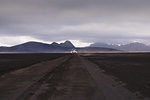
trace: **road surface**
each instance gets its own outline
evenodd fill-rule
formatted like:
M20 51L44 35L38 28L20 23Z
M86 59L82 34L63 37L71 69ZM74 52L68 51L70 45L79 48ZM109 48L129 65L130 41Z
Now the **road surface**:
M36 64L26 68L20 69L10 73L4 75L0 77L0 100L150 100L144 98L138 97L133 93L123 87L110 76L103 73L103 71L97 66L91 62L75 54L71 55L68 55L57 59Z

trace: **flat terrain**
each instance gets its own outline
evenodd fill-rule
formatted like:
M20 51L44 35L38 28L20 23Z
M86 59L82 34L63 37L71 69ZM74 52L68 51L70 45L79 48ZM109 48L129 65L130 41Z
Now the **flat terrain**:
M22 68L27 67L29 66L43 61L50 60L57 58L61 56L63 56L66 54L0 54L0 75L1 75L8 72L16 70Z
M121 83L123 82L123 85L127 88L134 92L137 92L137 94L142 93L142 95L149 97L150 97L150 60L150 53L125 53L119 54L120 53L116 54L100 54L84 55L84 57L85 57L94 63L99 66L99 68L103 69L107 75L108 74L115 76L117 81Z
M102 67L104 63L107 63L111 64L113 63L117 65L116 63L117 61L122 66L120 63L121 62L121 58L117 59L117 58L119 54L88 54L48 54L46 59L43 59L39 58L47 55L39 54L41 55L36 54L34 59L31 60L32 57L29 55L27 56L31 57L29 62L35 59L40 59L39 61L35 61L34 63L27 63L30 65L26 66L23 66L23 68L21 64L19 68L17 67L12 70L7 72L6 70L0 77L0 100L150 100L150 99L146 98L147 95L142 96L142 95L132 92L126 87L122 86L123 81L121 85L120 81L120 77L119 76L117 80L113 77L118 75L112 73L114 72L108 70L108 73L105 68L101 68L101 64L97 62L103 61L102 65ZM116 57L116 62L115 62L114 58L113 59L114 61L111 62L111 60L107 62L108 59L112 59L113 56ZM120 54L120 56L118 57L124 57L124 54ZM135 55L136 57L135 58L141 57L140 55ZM124 81L125 82L130 86L131 83L127 83L128 82ZM150 75L148 70L146 75ZM23 56L22 57L21 61L24 61ZM127 73L125 76L130 77ZM149 82L148 78L145 82ZM130 74L130 67L128 70ZM133 59L130 55L129 58ZM144 62L146 63L147 62L148 64L148 60ZM13 56L11 55L7 55L11 57ZM145 55L144 57L150 57ZM136 76L131 77L135 77L135 81L136 80ZM17 65L17 60L16 62L16 67ZM136 73L136 67L134 70L135 70ZM139 77L139 81L141 81L140 79ZM111 69L111 66L110 68L107 69ZM131 70L133 70L132 67ZM105 74L104 72L105 69ZM118 72L120 71L119 69ZM144 83L143 86L145 85Z

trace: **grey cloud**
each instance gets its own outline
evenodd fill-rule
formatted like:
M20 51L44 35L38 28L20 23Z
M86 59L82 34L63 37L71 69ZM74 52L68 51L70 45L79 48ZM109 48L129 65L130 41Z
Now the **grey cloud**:
M29 36L45 41L58 41L72 39L88 42L107 41L105 42L121 41L125 41L123 40L129 41L138 39L142 39L148 41L147 37L150 37L150 30L147 28L150 24L150 15L149 11L150 7L150 0L0 0L0 36ZM71 30L69 29L64 31L60 30L65 26L81 26L85 24L90 25L91 23L100 24L105 24L105 30L91 31L90 32L88 28L83 30L81 29L85 27L77 27L76 30ZM115 26L108 33L107 29L111 27L110 25ZM130 23L128 26L124 26L124 23Z

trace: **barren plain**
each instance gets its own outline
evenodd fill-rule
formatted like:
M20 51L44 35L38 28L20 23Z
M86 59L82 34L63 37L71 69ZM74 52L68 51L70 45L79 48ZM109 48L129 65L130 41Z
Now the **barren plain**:
M23 54L7 54L0 55L0 67L1 71L0 82L0 100L149 100L150 86L150 71L149 62L150 54L144 53L133 53L135 54L127 53L114 54L108 53L110 54L27 54L29 55Z

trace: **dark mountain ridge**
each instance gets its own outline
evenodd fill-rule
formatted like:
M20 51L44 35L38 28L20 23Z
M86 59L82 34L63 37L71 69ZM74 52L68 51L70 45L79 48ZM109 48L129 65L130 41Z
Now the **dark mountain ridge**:
M69 53L73 50L75 50L79 52L80 53L86 53L91 52L96 53L104 51L117 51L119 50L108 48L94 47L90 47L76 48L70 41L66 41L63 43L59 43L61 44L54 42L51 44L44 43L31 41L32 42L28 42L21 44L10 47L0 47L0 52L3 53Z
M90 47L99 47L112 48L125 51L134 51L132 52L136 51L134 52L138 51L136 52L140 51L138 52L142 51L140 52L144 51L142 52L146 51L150 51L150 46L146 45L142 43L136 42L132 43L131 43L124 45L115 45L103 43L95 43L90 45Z
M10 47L0 47L0 52L33 52L38 53L38 52L53 53L57 53L68 52L72 49L75 48L72 43L67 41L63 43L59 44L55 42L51 43L53 44L48 44L44 43L31 41L32 42L28 42L21 44Z

